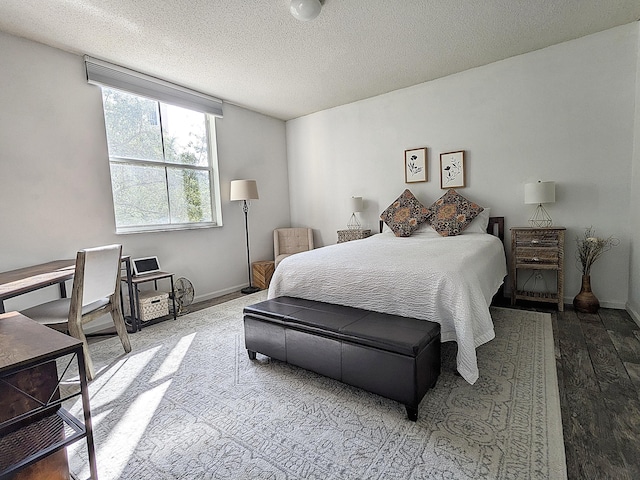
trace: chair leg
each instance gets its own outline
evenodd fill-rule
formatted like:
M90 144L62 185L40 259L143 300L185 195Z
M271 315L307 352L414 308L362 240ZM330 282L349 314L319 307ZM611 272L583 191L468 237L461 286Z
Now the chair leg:
M81 327L74 322L69 322L68 324L69 334L73 337L78 339L82 342L83 346L83 354L85 361L85 368L87 380L92 381L95 375L93 364L90 356L89 349L86 337Z
M128 353L132 350L124 318L120 309L120 305L116 305L111 311L111 315L118 335L126 353Z

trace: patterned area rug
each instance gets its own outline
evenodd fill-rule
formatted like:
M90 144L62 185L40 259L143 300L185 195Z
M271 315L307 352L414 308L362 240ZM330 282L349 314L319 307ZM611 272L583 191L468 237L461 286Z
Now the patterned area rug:
M417 424L408 420L403 405L260 355L250 362L243 345L242 307L266 299L265 291L151 326L130 336L134 351L124 356L117 336L91 344L92 357L100 373L90 386L99 480L134 479L478 479L566 479L564 451L550 314L492 308L497 338L477 350L481 377L473 387L455 373L455 344L443 344L443 371L436 386L422 400ZM80 479L89 477L85 442L78 442L68 449L72 469ZM77 401L69 408L78 415L80 406Z

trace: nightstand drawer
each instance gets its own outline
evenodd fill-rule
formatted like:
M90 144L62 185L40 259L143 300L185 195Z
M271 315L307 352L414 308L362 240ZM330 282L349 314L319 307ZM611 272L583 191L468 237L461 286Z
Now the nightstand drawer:
M516 248L515 257L517 265L557 265L559 260L559 253L557 248L541 249L543 248L526 248L522 247L520 248Z
M559 239L558 232L554 231L549 232L539 231L530 231L526 232L519 232L516 238L516 247L531 247L535 248L540 247L558 247L559 243Z

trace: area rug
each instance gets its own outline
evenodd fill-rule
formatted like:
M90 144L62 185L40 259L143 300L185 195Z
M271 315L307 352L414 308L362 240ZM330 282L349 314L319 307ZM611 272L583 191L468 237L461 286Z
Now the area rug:
M478 348L480 379L472 386L455 374L455 344L443 344L443 370L435 388L429 391L421 403L418 422L409 421L401 404L258 354L258 359L250 362L243 344L242 307L266 299L265 291L144 328L141 332L130 335L133 351L125 356L117 337L92 343L91 353L99 373L90 388L99 480L229 479L564 479L566 470L550 314L492 307L497 338ZM72 470L78 478L89 478L85 442L78 442L68 449ZM69 409L79 414L81 405L76 401Z

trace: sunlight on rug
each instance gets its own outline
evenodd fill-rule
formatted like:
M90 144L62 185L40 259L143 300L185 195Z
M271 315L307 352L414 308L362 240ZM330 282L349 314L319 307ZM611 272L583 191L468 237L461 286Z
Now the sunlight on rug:
M134 351L123 356L118 338L111 338L91 344L92 357L100 373L90 386L99 480L134 479L364 479L566 479L566 471L550 314L492 307L496 338L477 350L481 378L472 386L455 374L455 344L443 344L443 371L435 388L427 393L421 404L418 422L407 421L403 405L260 355L256 361L250 361L244 349L242 307L266 299L264 291L148 327L130 337ZM78 442L68 449L71 465L78 478L88 478L85 443ZM77 401L68 408L78 415L81 407Z

